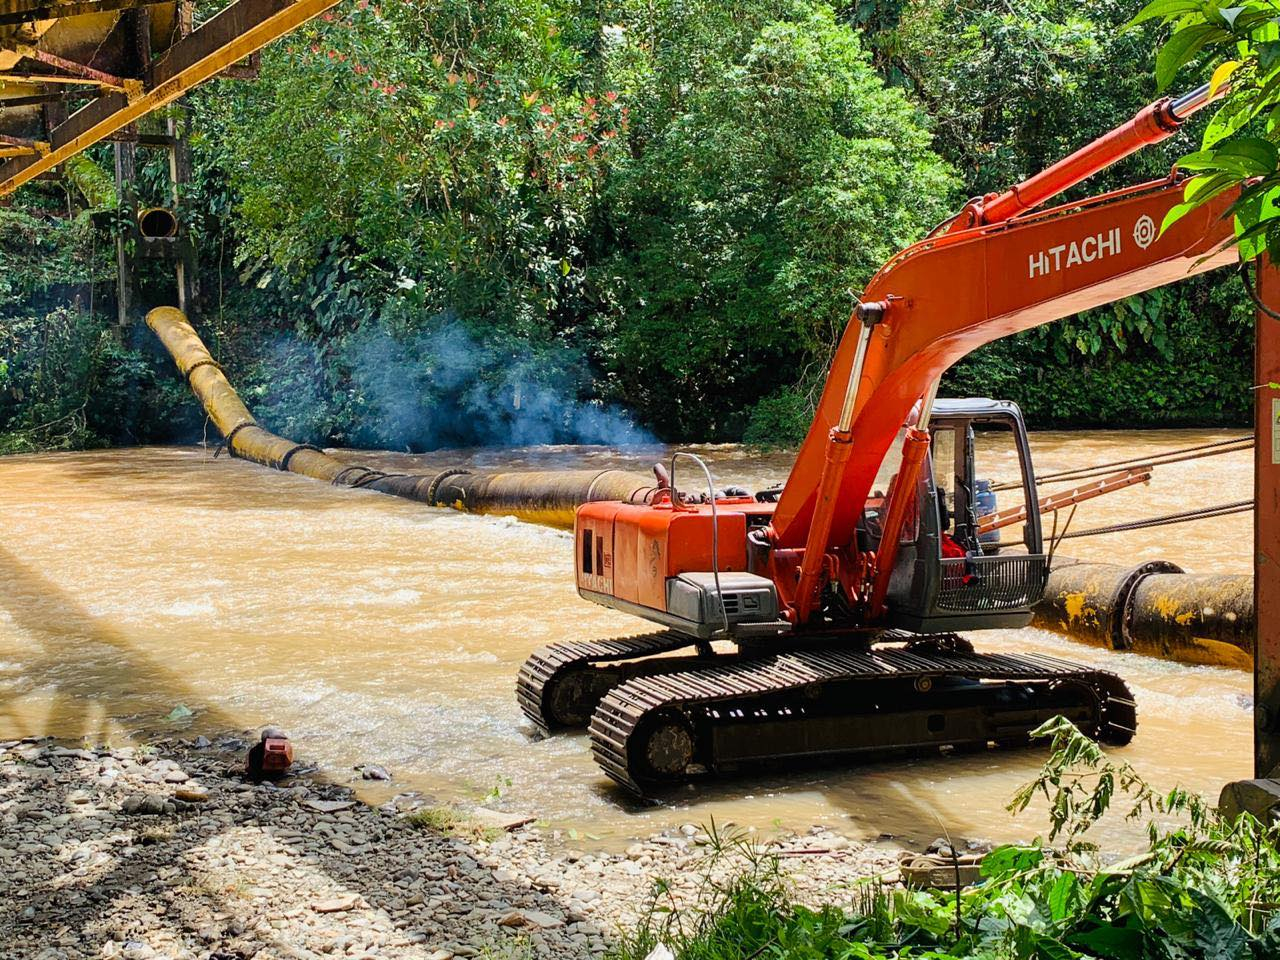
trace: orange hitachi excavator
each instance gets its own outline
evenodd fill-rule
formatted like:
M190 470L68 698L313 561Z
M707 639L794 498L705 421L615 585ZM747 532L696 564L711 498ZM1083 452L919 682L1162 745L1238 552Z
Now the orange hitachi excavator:
M1134 119L1010 190L970 201L958 214L888 262L868 283L836 353L815 418L781 492L717 491L704 464L686 453L657 468L659 490L645 503L591 502L577 510L575 562L578 592L585 598L657 623L658 632L623 639L555 644L537 651L522 667L517 690L523 711L543 730L588 725L595 758L607 774L632 792L647 794L689 779L787 760L1026 743L1031 729L1059 713L1102 742L1125 745L1136 733L1136 705L1120 677L1046 656L979 653L957 631L1026 625L1049 571L1037 509L1029 509L1020 543L978 531L990 483L979 475L978 452L995 444L1004 465L1020 471L1023 502L1034 505L1034 477L1022 418L1015 405L987 400L934 400L940 376L957 360L992 340L1227 264L1235 259L1228 208L1239 192L1225 194L1160 230L1169 209L1183 201L1183 174L1032 213L1047 200L1142 147L1172 136L1191 115L1222 94L1206 87L1147 106Z

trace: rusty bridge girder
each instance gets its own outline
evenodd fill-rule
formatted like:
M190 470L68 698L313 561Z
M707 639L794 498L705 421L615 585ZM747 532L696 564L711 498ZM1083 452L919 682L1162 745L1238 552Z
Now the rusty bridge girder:
M200 27L190 30L190 7L186 0L0 0L0 133L7 137L0 159L0 196L5 196L31 180L51 172L83 150L126 129L151 112L169 104L200 83L233 70L236 64L335 5L336 0L235 0Z

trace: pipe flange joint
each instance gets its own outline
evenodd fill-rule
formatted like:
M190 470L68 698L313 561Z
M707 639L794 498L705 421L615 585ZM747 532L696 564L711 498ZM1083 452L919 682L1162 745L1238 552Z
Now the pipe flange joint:
M293 446L280 458L279 469L283 471L287 471L292 457L298 452L306 450L320 453L324 453L317 445L303 443Z
M232 430L227 433L224 442L229 456L236 458L239 456L236 452L234 445L234 440L240 431L248 427L259 426L255 420L250 419L243 421L235 426Z
M1131 649L1133 644L1132 625L1134 610L1131 601L1140 583L1150 576L1156 574L1181 574L1185 572L1180 566L1169 561L1157 560L1142 563L1130 569L1124 577L1117 592L1115 601L1116 613L1111 632L1112 649L1123 651Z
M436 505L436 501L439 485L449 479L456 476L469 475L472 471L465 469L450 469L438 473L431 481L426 490L426 499L428 504L432 505Z
M212 366L220 373L224 372L220 364L211 357L205 357L195 362L183 372L184 379L190 387L192 374L198 369L204 366Z
M373 473L370 469L361 465L356 464L343 467L334 477L331 482L331 485L340 485L357 486L363 478L363 476L354 481L348 482L346 478L350 474L354 472L361 471L365 474Z

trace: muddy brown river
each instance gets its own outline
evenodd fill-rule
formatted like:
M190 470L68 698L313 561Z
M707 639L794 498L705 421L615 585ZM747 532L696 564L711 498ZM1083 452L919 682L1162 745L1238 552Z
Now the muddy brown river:
M446 802L485 800L535 815L581 839L611 846L680 822L732 821L765 830L821 823L854 834L889 834L926 841L942 833L1000 840L1033 837L1045 824L1034 810L1013 821L1003 805L1043 758L1031 751L916 759L771 775L686 790L662 805L641 806L616 791L592 763L584 735L534 742L512 696L516 669L531 648L557 640L614 636L645 628L637 621L578 599L571 583L571 535L505 518L468 516L366 491L340 489L187 446L0 458L0 738L47 734L95 743L120 743L139 730L211 731L278 723L290 730L302 755L338 781L352 780L357 762L380 763L395 773L393 784L368 788L373 798L413 788ZM1139 700L1140 734L1120 755L1160 787L1178 784L1215 795L1224 781L1250 774L1251 679L1243 673L1104 652L1031 629L974 634L979 649L1042 652L1112 669L1125 677ZM1251 515L1243 514L1154 530L1069 541L1063 554L1119 562L1164 558L1197 572L1248 573L1251 569ZM1153 481L1080 506L1074 525L1080 528L1250 497L1251 451L1157 468ZM417 472L462 462L481 468L648 467L663 451L562 447L420 455L359 454L360 460ZM1033 448L1040 473L1240 436L1229 431L1152 431L1034 435ZM721 481L757 488L785 478L790 458L731 447L698 447ZM1100 839L1124 848L1137 836L1136 827L1111 822ZM187 722L164 719L180 703L196 713Z

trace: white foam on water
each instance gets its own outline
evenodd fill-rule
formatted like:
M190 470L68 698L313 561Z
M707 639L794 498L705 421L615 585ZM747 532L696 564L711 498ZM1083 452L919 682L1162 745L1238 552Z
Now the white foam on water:
M212 615L216 612L216 606L209 600L180 600L166 606L158 608L155 612L161 615L179 618L191 618L206 617Z
M361 592L350 597L345 601L349 605L376 606L385 606L390 607L411 605L419 601L422 596L420 591L407 588L400 588L395 590L381 591Z

